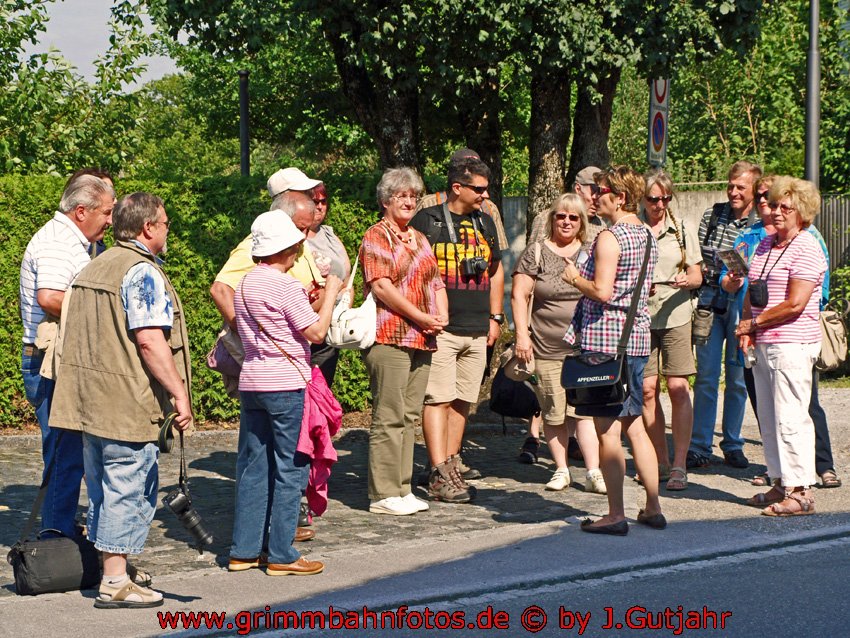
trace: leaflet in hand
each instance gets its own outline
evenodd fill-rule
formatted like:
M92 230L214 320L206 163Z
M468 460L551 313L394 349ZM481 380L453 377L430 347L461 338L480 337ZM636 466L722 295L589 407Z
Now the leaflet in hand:
M725 250L717 251L717 255L728 269L732 273L739 277L746 277L748 273L748 266L742 256L735 249Z

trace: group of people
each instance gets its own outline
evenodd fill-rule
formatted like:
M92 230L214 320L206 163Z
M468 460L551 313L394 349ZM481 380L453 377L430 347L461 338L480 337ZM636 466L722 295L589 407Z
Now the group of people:
M818 313L828 295L826 250L811 223L821 204L815 187L791 177L763 177L757 165L738 161L729 172L728 202L707 210L699 227L672 214L673 183L663 170L641 175L626 166L579 171L572 192L559 196L538 220L513 273L511 301L516 330L515 355L535 371L542 422L555 470L545 489L562 490L570 485L569 444L574 436L586 465L585 490L608 495L609 514L580 526L589 533L625 535L623 432L627 435L647 500L636 521L659 530L667 525L659 499L659 480L670 490L688 489L688 470L709 464L721 362L725 349L726 383L721 447L728 465L746 467L740 434L746 388L757 411L769 471L753 483L771 487L748 502L775 516L813 513L816 474L828 488L840 485L831 457L825 419L817 400ZM162 604L162 594L150 589L151 575L127 563L127 556L141 552L157 500L157 427L170 412L179 431L192 427L191 382L184 310L156 255L165 250L170 224L162 199L138 192L116 200L110 176L88 169L70 178L55 216L31 239L22 262L20 295L24 330L22 365L26 390L42 429L47 494L42 525L72 536L80 531L74 518L83 474L90 500L86 532L105 558L97 607L148 607ZM489 348L499 339L503 325L505 236L498 210L488 198L490 169L473 150L461 148L450 157L445 191L425 197L423 179L411 168L387 169L377 186L378 221L365 232L357 258L376 307L375 343L361 353L370 377L373 402L368 471L369 512L403 517L430 509L428 502L414 495L413 459L415 427L421 421L430 466L418 481L432 500L461 504L474 500L480 470L467 465L460 453L470 406L478 399ZM241 401L234 522L228 569L235 572L263 567L269 575L312 575L323 571L323 563L305 559L294 545L316 536L302 504L312 460L301 445L307 414L316 411L314 395L333 384L339 351L324 343L336 301L351 280L352 264L344 246L325 220L329 205L326 185L291 166L269 177L270 210L254 219L250 234L235 247L209 290L225 324L220 337L242 372L224 381L229 393ZM635 294L638 306L625 353L628 397L621 405L570 406L560 379L564 359L581 351L615 355ZM664 375L672 406L672 459L667 445L659 375ZM750 276L725 270L720 251L735 248L749 265ZM692 333L701 315L705 321L694 359ZM105 252L101 238L112 224L116 244ZM689 377L695 373L694 404L690 398ZM535 424L529 440L539 446Z

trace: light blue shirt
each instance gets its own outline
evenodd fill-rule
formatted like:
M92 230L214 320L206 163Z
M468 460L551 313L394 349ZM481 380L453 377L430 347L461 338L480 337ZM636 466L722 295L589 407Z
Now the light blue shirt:
M173 305L165 287L165 281L160 272L149 261L142 261L129 269L122 281L120 292L122 303L127 316L129 330L154 327L169 329L173 326ZM137 246L150 253L144 245L134 240Z

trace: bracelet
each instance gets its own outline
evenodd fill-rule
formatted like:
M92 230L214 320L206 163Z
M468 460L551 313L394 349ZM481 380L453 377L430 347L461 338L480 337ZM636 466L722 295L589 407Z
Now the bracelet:
M575 287L576 282L581 276L582 275L578 274L576 276L571 279L570 284L571 285L574 287Z

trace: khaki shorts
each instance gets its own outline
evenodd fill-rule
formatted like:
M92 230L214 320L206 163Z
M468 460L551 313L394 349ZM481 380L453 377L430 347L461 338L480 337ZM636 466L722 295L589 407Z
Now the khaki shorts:
M487 335L473 336L456 335L448 332L443 332L437 335L437 351L432 354L431 368L424 400L424 404L436 404L449 403L457 399L473 404L478 400L486 363Z
M663 361L660 369L663 376L673 376L686 377L696 373L691 337L691 323L689 322L681 326L667 329L651 329L651 351L648 362L644 371L644 378L659 375L659 358Z
M534 386L536 395L541 406L541 415L545 425L554 426L563 425L566 417L575 417L576 415L573 407L567 404L565 391L561 384L562 359L550 360L534 359L534 365L535 373L538 378L538 385Z

